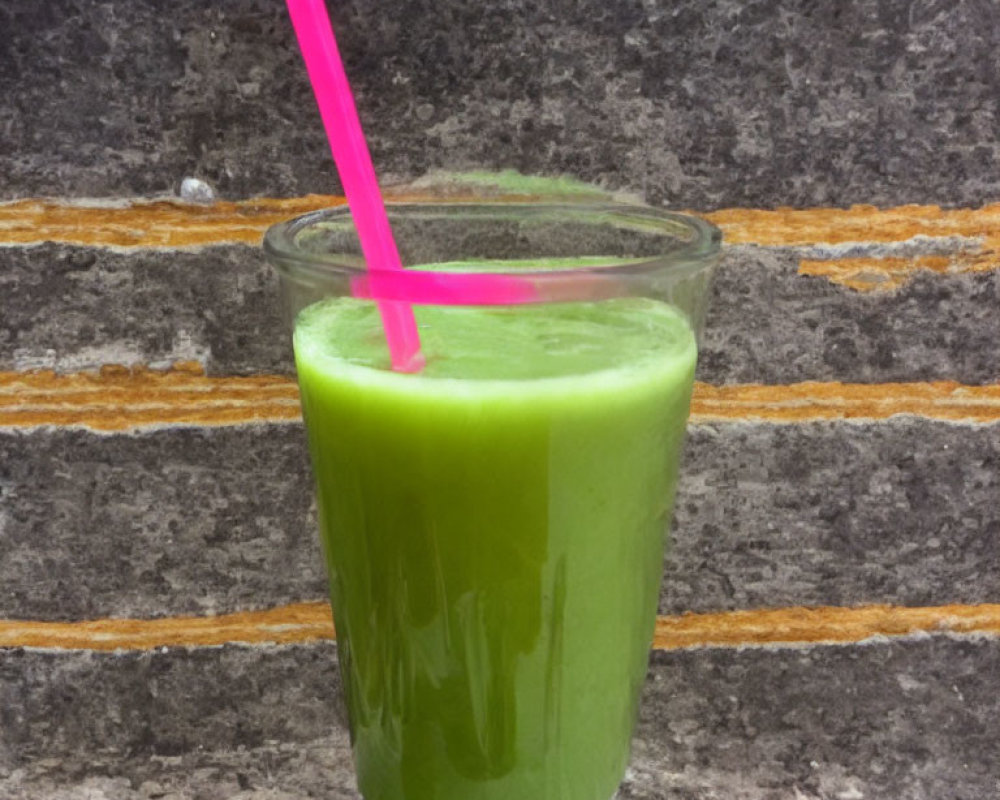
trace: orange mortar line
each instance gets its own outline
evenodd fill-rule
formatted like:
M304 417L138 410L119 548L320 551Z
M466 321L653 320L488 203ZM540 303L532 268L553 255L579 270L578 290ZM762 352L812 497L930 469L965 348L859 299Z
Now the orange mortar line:
M904 285L921 270L939 274L958 274L990 271L1000 268L995 241L988 249L962 250L946 256L884 257L866 257L820 260L801 259L798 271L800 275L818 276L858 291L884 291L896 289Z
M905 242L915 237L944 238L958 237L968 241L947 255L879 258L875 257L802 261L800 274L820 276L859 291L896 289L921 269L944 274L998 269L1000 259L1000 203L974 209L942 209L937 206L908 205L885 209L864 205L840 208L726 209L702 214L721 228L728 243L779 246L805 246L823 244ZM147 248L188 248L236 243L258 245L265 230L274 223L306 212L345 203L341 196L311 195L293 198L259 198L237 202L221 201L206 206L169 200L115 202L29 199L0 203L0 246L39 244L46 241L97 247ZM400 187L386 191L393 200L428 200L428 193ZM491 200L531 200L529 196L501 195ZM462 203L475 197L460 194L448 199Z
M105 367L98 372L60 374L49 371L29 372L0 372L0 427L81 426L102 431L124 430L163 425L230 425L295 421L302 419L298 391L293 379L274 375L217 378L205 376L200 366L194 362L177 364L172 370L156 371L145 368Z
M897 637L920 634L1000 635L1000 604L952 605L933 607L903 607L887 605L874 605L852 608L830 607L800 607L686 615L657 618L653 648L667 650L709 646L751 646L858 642L877 637Z
M0 246L41 244L47 242L96 247L146 248L188 248L239 243L258 245L267 229L274 224L308 212L346 204L344 197L314 194L291 198L257 198L241 201L220 201L210 204L193 204L171 199L122 201L63 201L47 199L25 199L0 203ZM432 199L427 193L398 187L387 187L384 194L393 202L417 202ZM530 196L498 194L489 198L495 202L530 200ZM473 200L474 196L457 193L447 199L457 202Z
M49 241L96 246L151 247L177 247L257 241L270 224L310 211L345 203L341 196L309 195L294 198L258 198L236 202L220 201L207 205L183 203L172 199L115 202L26 199L0 203L0 244L31 244ZM918 236L936 238L957 236L996 242L1000 237L1000 202L973 209L945 209L932 205L907 205L884 209L866 205L838 208L725 209L701 214L723 230L727 243L784 246L861 242L903 242ZM428 194L404 190L386 191L393 200L427 200ZM490 198L496 200L529 199L513 195Z
M179 647L214 646L230 643L296 643L335 638L329 605L320 601L294 604L263 611L244 612L208 617L179 617L155 619L105 619L77 622L0 621L0 647L33 647L78 650L145 650L167 646Z
M988 423L1000 420L1000 384L974 386L948 381L931 382L858 384L807 382L785 385L763 385L755 384L716 386L703 383L696 383L691 409L691 421L697 423L738 420L783 423L846 419L877 420L905 414L946 421Z
M888 290L902 287L919 269L941 274L963 272L987 271L997 267L997 263L978 259L969 259L965 253L956 258L948 256L917 256L912 258L892 257L867 257L819 260L804 259L800 261L799 274L821 277L859 291Z
M935 205L907 205L883 209L868 205L856 205L846 209L832 208L725 209L701 215L724 230L726 241L733 244L755 244L769 246L805 246L817 244L872 243L903 242L919 236L934 238L952 237L987 238L995 242L1000 235L1000 202L973 209L943 209Z
M206 426L291 422L300 420L299 394L293 379L281 376L207 377L196 363L187 363L164 372L142 368L106 367L97 373L0 372L0 427L81 426L100 431L116 431L179 424ZM900 413L953 422L986 423L1000 421L1000 384L973 386L944 381L925 383L852 384L808 382L788 385L743 385L715 386L697 382L691 406L691 423L758 421L778 424L825 420L880 420Z
M1000 268L1000 204L990 204L977 209L942 209L937 206L909 205L886 209L863 205L842 209L827 208L805 209L727 209L704 215L723 230L727 242L779 246L805 246L821 244L872 243L900 243L919 237L938 239L957 237L967 241L946 255L919 255L911 257L854 257L819 260L802 259L799 274L823 277L857 291L882 291L900 288L921 269L940 274L978 272Z
M802 607L662 616L657 619L652 648L660 651L702 647L737 647L861 642L876 637L898 637L919 634L1000 635L1000 603L913 608L883 605L849 608L827 607L806 608ZM324 602L304 602L262 611L241 612L211 617L179 617L156 619L106 619L76 622L59 622L8 620L0 621L0 648L27 647L72 650L147 650L163 647L197 647L230 644L293 644L335 639L335 633L329 605Z
M286 199L265 198L234 202L220 201L209 205L189 204L171 200L136 201L123 204L69 203L53 200L29 199L0 204L0 245L26 245L50 242L99 247L177 248L236 243L259 244L263 233L270 225L307 212L345 203L342 197L317 195Z

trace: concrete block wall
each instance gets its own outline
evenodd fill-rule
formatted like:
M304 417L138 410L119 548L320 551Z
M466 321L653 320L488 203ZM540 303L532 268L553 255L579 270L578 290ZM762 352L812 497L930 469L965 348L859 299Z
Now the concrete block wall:
M547 176L565 175L703 214L722 228L728 243L713 297L633 762L622 798L974 798L1000 796L1000 209L996 52L1000 9L977 0L864 0L853 4L522 0L382 4L359 0L330 5L380 172L399 194L428 171L512 168ZM317 545L303 434L274 280L256 246L269 223L342 200L282 5L274 0L163 3L14 0L0 5L0 525L0 797L78 799L356 797L337 702L336 648ZM215 201L195 205L175 197L185 176L213 186Z

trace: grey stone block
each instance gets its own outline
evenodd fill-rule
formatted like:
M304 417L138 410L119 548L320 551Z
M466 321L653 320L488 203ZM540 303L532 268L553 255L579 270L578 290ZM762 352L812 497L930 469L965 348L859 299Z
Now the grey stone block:
M881 602L909 605L994 602L1000 597L1000 574L986 566L1000 562L1000 510L997 505L1000 425L967 426L900 417L884 423L817 423L789 426L734 424L692 427L676 509L677 520L660 599L661 613L789 605L848 605ZM324 598L325 578L316 538L304 436L298 425L196 429L178 428L127 435L98 435L64 429L0 434L0 553L0 618L65 619L219 613Z
M277 279L257 249L245 246L213 247L196 253L151 251L121 252L42 244L35 247L0 250L0 369L49 367L65 372L112 363L142 363L164 366L178 360L199 360L213 374L250 374L260 372L293 374L290 339L282 319ZM714 383L760 382L787 383L812 379L870 382L945 379L974 384L994 382L1000 374L1000 314L1000 272L959 275L919 275L898 291L864 295L821 278L797 275L797 250L740 246L728 249L717 273L699 368L699 379Z
M290 336L282 319L277 276L265 265L261 252L251 247L210 247L195 253L145 250L128 253L48 244L0 251L0 369L48 368L67 372L113 364L142 364L165 367L177 361L197 361L220 373L292 372Z
M994 687L1000 674L1000 643L995 639L924 638L862 645L797 649L704 649L653 653L642 699L631 768L620 795L637 800L676 800L882 797L935 800L948 796L968 800L995 796L1000 778L1000 701ZM334 644L275 648L225 648L116 655L0 651L0 694L10 721L0 731L0 792L11 798L83 798L85 789L104 791L110 800L148 800L158 793L200 797L236 796L248 800L311 797L354 798L346 733L332 708L337 685Z
M800 253L793 248L730 247L715 278L699 365L699 378L714 383L786 383L815 380L834 380L867 383L948 379L971 384L993 383L1000 375L1000 314L1000 271L951 276L922 272L896 291L860 293L818 277L797 275Z
M113 653L0 650L0 697L5 719L0 739L0 762L6 771L42 758L68 758L75 753L112 755L117 759L169 757L205 749L257 748L269 741L300 742L330 734L343 725L337 719L339 683L333 642L304 646L224 647Z
M212 613L276 605L326 596L325 580L311 508L312 493L303 432L299 425L208 429L178 428L137 435L102 436L72 430L0 434L0 523L3 578L0 582L0 618L67 619Z
M884 602L910 606L994 602L1000 597L1000 573L988 566L1000 563L1000 425L964 426L899 416L881 424L819 422L784 426L746 425L692 426L675 511L674 540L661 592L661 612L674 612L794 605L852 605Z
M568 174L690 207L926 202L977 204L1000 193L995 163L1000 132L992 61L1000 10L979 0L865 0L849 4L697 2L643 4L632 0L443 2L397 1L390 15L374 0L329 4L378 168L385 177L413 177L433 168L514 167L529 173ZM227 0L162 4L149 0L110 4L15 0L0 7L0 28L6 32L0 55L0 171L4 196L148 194L176 190L187 175L207 180L225 197L336 190L337 182L283 4L275 0Z
M968 799L993 796L1000 788L1000 737L996 728L1000 703L995 687L1000 674L1000 646L996 639L960 641L945 637L870 645L781 650L698 650L654 653L640 712L639 736L633 759L634 782L623 795L627 798L725 798L733 800L870 797L934 800L945 797Z
M6 778L0 773L0 790L6 800L231 800L303 800L317 798L324 800L359 800L346 730L338 729L333 735L301 743L271 741L257 747L205 751L167 757L152 756L148 760L123 762L113 756L91 755L85 763L74 760L46 759L23 766Z

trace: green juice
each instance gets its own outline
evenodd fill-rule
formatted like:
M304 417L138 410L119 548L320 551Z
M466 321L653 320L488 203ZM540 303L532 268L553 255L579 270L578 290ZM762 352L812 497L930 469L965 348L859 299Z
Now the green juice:
M295 330L296 359L317 487L320 520L360 790L368 800L609 800L623 776L655 620L663 551L695 365L695 338L683 317L669 306L644 298L510 308L416 307L426 367L417 375L391 372L379 317L372 303L343 298L320 302L300 313Z

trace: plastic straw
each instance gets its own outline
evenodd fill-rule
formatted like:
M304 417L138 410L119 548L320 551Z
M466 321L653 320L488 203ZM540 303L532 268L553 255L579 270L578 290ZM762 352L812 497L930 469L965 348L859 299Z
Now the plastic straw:
M529 278L485 273L459 273L410 270L368 272L352 280L352 294L356 297L390 300L405 300L414 303L429 305L516 305L546 301L535 282Z
M480 306L593 301L629 295L628 285L620 276L603 274L599 270L569 275L558 272L533 273L520 276L485 273L436 272L407 269L406 270L369 272L352 279L352 292L355 297L405 301L420 304L444 306L451 305L467 305Z
M388 220L369 152L330 22L324 0L287 0L288 8L334 158L369 270L402 270L402 265ZM383 300L378 304L394 370L406 372L419 371L423 365L418 332L412 308L407 302Z

